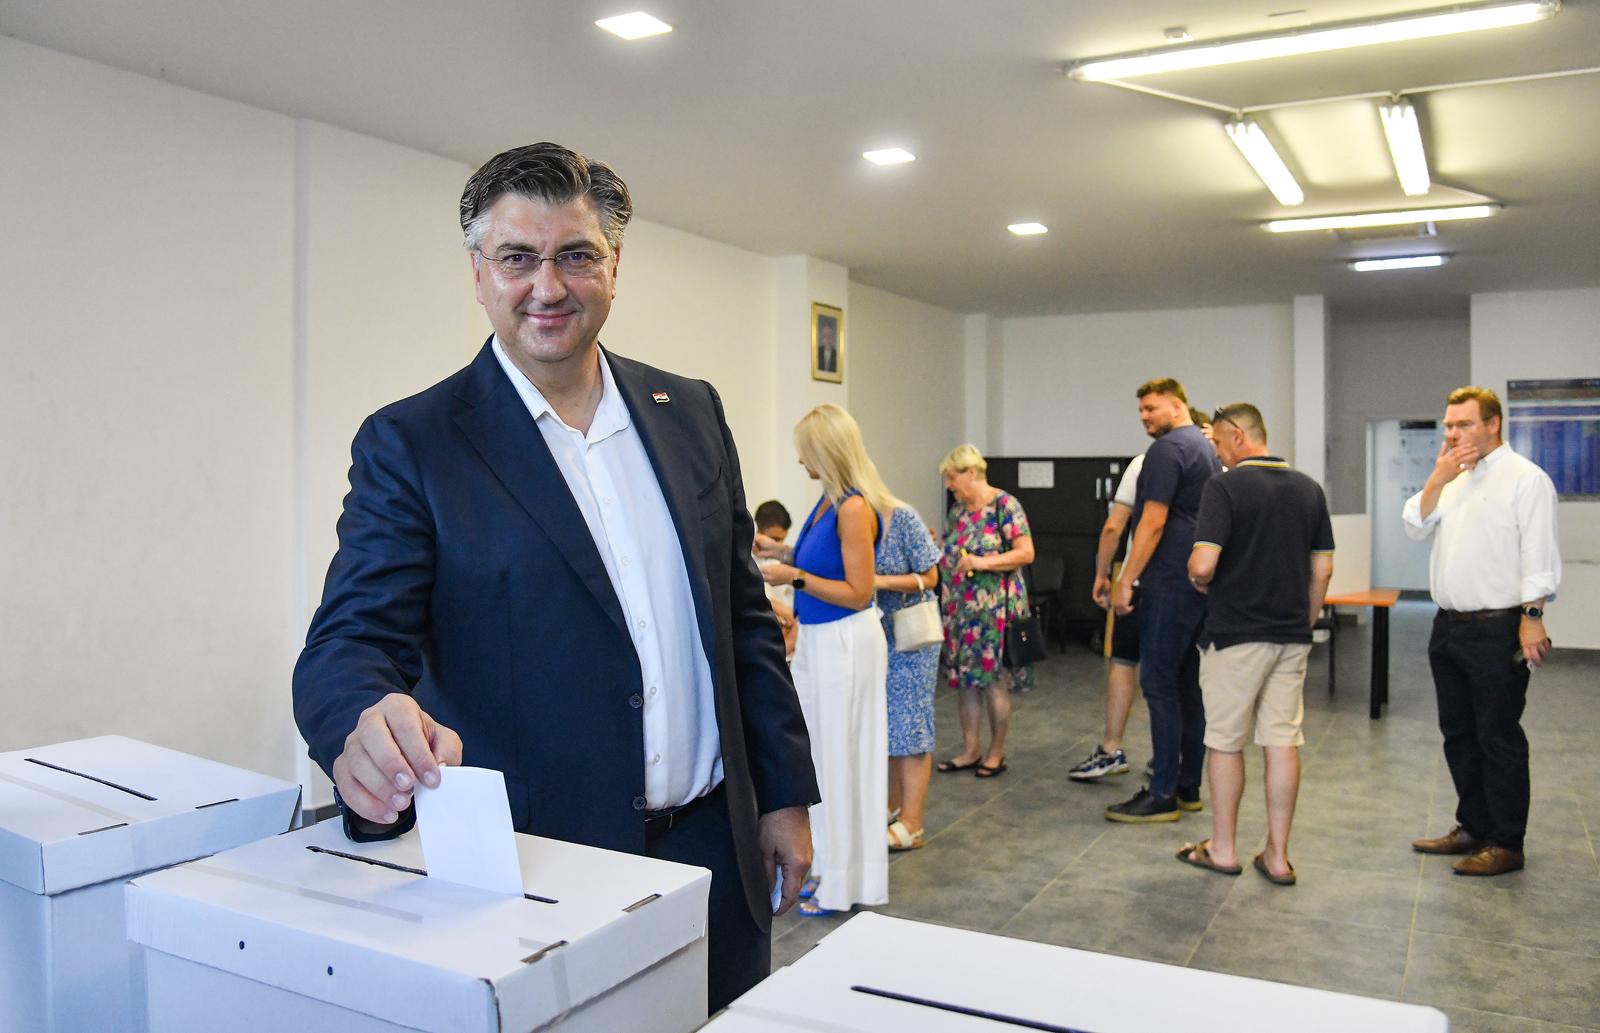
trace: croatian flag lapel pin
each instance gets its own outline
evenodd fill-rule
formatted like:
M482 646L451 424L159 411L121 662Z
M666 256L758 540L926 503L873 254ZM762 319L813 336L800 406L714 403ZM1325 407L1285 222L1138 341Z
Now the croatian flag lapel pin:
M663 391L656 391L652 393L653 401L657 404L663 405L670 403L670 398L667 392Z

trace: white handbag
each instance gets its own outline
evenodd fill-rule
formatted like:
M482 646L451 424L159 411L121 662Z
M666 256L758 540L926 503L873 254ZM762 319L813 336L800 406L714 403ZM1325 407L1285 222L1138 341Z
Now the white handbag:
M943 641L943 629L936 598L930 598L915 604L896 610L893 615L893 625L896 652L916 652ZM913 574L920 588L922 583L920 575Z

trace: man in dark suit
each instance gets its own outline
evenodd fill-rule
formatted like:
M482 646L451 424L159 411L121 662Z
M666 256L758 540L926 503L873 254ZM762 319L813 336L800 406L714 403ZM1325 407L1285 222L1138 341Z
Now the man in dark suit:
M515 825L520 831L706 866L713 871L708 932L711 1010L720 1008L768 974L774 869L781 869L783 912L794 902L812 859L806 807L819 800L804 723L784 659L783 641L750 554L753 533L733 442L715 389L608 353L599 347L631 206L626 187L609 168L555 144L535 144L495 156L467 182L460 213L478 298L496 331L472 363L442 383L371 415L357 434L335 559L294 676L295 712L312 756L332 777L352 837L392 836L410 828L414 787L437 785L439 764L470 764L504 771Z

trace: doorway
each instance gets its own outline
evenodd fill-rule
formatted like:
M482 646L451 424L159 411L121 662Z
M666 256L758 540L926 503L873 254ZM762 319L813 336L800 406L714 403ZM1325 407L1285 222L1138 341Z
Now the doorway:
M1400 515L1407 500L1421 490L1436 461L1444 433L1436 420L1381 419L1367 421L1368 464L1367 512L1371 515L1371 559L1372 585L1409 590L1428 591L1430 543L1413 541L1406 535Z

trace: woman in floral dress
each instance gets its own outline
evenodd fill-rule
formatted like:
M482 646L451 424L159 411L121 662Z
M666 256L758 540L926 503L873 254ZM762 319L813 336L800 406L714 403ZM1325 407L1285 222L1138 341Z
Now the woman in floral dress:
M890 851L917 849L924 844L923 818L934 744L934 694L940 645L936 642L918 650L902 651L896 645L894 615L899 610L935 599L940 551L917 511L910 505L900 504L888 516L884 536L876 551L875 578L878 605L888 649L887 688L890 823L886 834Z
M939 762L938 771L945 773L972 770L978 778L995 777L1006 770L1004 745L1011 711L1010 685L1001 659L1007 621L1028 615L1027 589L1020 570L1034 559L1034 546L1026 516L1018 500L986 482L986 461L975 447L967 443L954 449L939 465L945 484L956 500L949 515L940 572L945 587L943 609L946 653L950 684L959 694L959 713L964 747L955 757ZM981 749L980 722L986 709L991 729L988 750Z

